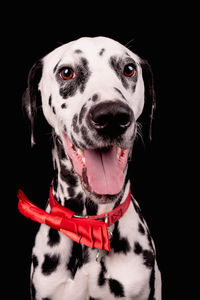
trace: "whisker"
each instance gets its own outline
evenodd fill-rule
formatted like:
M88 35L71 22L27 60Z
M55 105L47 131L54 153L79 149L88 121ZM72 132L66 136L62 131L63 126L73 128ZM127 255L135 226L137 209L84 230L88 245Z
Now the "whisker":
M125 45L125 47L128 47L126 48L131 49L132 45L130 45L134 40L135 42L135 38L132 38L132 39L128 41Z
M142 133L142 124L138 122L136 122L136 138L134 139L137 139L141 140L144 147L145 147L145 144Z

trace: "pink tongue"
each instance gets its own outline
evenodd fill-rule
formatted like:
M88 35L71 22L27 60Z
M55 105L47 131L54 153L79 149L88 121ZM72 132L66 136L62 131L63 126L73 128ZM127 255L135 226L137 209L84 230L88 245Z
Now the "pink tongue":
M86 168L87 175L89 184L92 189L92 191L98 194L105 195L107 194L112 195L118 194L121 190L123 186L124 182L124 175L122 170L121 170L117 159L116 148L112 146L107 152L103 152L98 150L85 150Z

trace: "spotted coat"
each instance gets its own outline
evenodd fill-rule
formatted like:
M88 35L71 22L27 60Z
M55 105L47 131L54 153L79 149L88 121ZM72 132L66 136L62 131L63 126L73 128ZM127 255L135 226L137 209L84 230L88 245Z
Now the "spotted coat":
M54 172L53 183L53 193L56 200L62 205L74 211L80 215L94 215L109 211L124 201L128 193L130 186L127 169L128 163L123 170L124 182L120 192L109 194L97 193L92 190L85 161L84 153L91 149L100 149L102 157L107 150L115 146L120 160L124 149L128 149L127 159L131 158L133 145L137 135L139 126L137 120L147 104L150 108L150 117L148 121L151 128L152 115L155 105L155 101L151 69L147 62L117 42L104 37L82 38L59 47L37 62L31 69L28 79L28 87L24 95L23 102L31 123L31 138L32 144L37 142L36 126L38 109L42 105L44 117L52 127L53 145L52 151ZM160 274L156 261L155 247L148 228L136 201L132 196L132 201L125 215L108 229L112 232L111 247L111 253L100 252L100 259L96 259L98 250L76 243L61 233L45 225L41 225L36 237L32 255L31 278L31 294L32 300L65 300L70 299L79 300L122 299L145 300L161 300L161 283ZM66 139L70 139L70 147L66 143ZM50 205L45 209L50 213ZM74 158L73 154L78 157L79 162Z

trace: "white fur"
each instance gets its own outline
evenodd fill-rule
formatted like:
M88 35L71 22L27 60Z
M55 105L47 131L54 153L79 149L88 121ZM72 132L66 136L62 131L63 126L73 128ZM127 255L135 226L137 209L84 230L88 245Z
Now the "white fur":
M119 86L134 113L135 120L137 120L143 110L144 102L144 84L142 76L142 70L140 64L140 58L135 54L125 47L112 39L101 37L97 37L95 38L80 38L80 39L61 46L43 58L44 65L43 70L43 75L40 82L39 87L42 97L43 109L45 117L55 130L57 134L60 134L65 124L70 133L70 128L74 111L79 112L83 104L94 94L100 92L102 100L112 100L116 98L116 94L113 93L113 86ZM82 49L84 57L89 60L89 67L92 73L87 84L84 94L76 93L67 110L62 110L59 108L61 97L59 94L59 87L53 72L55 65L60 61L59 65L73 66L79 62L79 56L73 51L77 49ZM125 57L125 53L127 53L136 61L138 68L138 78L135 92L134 94L129 90L125 89L109 65L108 62L109 57L115 55L121 57L121 56ZM52 94L54 108L60 113L55 116L48 105L49 95ZM101 48L105 48L106 50L103 57L99 56L98 53Z
M144 83L142 75L141 60L138 56L119 43L108 38L102 37L95 38L82 38L59 47L43 58L43 71L39 86L42 98L42 105L45 117L58 135L62 137L63 126L66 126L68 133L72 132L72 119L75 112L79 113L81 108L93 94L99 93L102 100L114 100L117 94L113 92L113 87L119 87L127 100L128 104L134 113L135 120L137 120L143 110L144 102ZM37 300L47 297L53 300L88 300L90 296L100 299L109 300L117 298L110 292L109 283L109 279L114 278L123 284L125 296L121 299L147 300L150 291L149 282L151 273L151 269L144 265L142 255L134 254L134 242L139 242L143 249L155 251L151 249L147 236L148 229L145 223L143 225L145 229L145 236L138 232L138 225L141 221L132 203L131 203L126 213L119 221L119 230L121 238L127 238L132 249L127 253L115 253L111 251L110 255L105 256L105 264L106 268L105 277L105 284L101 286L97 284L101 267L100 263L96 261L97 250L93 250L89 249L89 262L83 265L76 273L75 277L71 279L70 271L66 267L68 261L71 254L72 240L60 233L61 240L59 244L53 247L48 246L48 237L49 227L45 225L41 226L36 238L35 245L33 249L33 254L38 258L38 266L33 270L31 275L37 294ZM78 62L80 57L73 51L77 49L83 50L83 56L89 61L89 68L92 74L89 78L83 94L77 91L75 95L66 101L69 105L67 109L60 109L60 105L64 101L59 93L59 86L53 71L56 64L69 66L73 67ZM124 87L109 65L107 60L112 56L123 57L127 52L130 57L134 59L137 64L137 74L138 78L134 93ZM50 255L60 254L60 262L56 271L46 277L41 271L41 267L46 253ZM160 274L156 263L155 265L155 277L156 281L155 300L161 300L161 283ZM99 205L98 214L111 210L114 204ZM130 135L133 130L134 123L127 131L126 143L129 144ZM52 105L56 109L56 114L52 113L52 108L48 105L50 95L52 95ZM129 184L128 182L122 201L124 201L129 191ZM106 50L103 56L98 55L99 51L104 47ZM58 158L54 149L53 155L58 165L59 170ZM67 167L71 168L70 161L63 161ZM63 194L59 185L58 190L59 195ZM77 189L82 188L79 181ZM110 229L113 230L114 224Z

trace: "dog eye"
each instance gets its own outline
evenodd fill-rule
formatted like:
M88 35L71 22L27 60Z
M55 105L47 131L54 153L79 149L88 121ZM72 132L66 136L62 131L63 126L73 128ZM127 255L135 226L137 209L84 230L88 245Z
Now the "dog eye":
M60 77L64 80L68 80L72 79L75 75L75 74L72 68L70 67L65 67L61 69L59 73Z
M136 71L135 65L131 63L127 64L124 68L123 73L126 77L131 77L135 75Z

